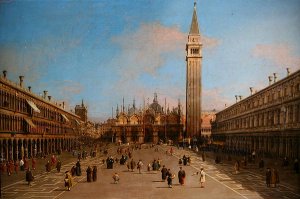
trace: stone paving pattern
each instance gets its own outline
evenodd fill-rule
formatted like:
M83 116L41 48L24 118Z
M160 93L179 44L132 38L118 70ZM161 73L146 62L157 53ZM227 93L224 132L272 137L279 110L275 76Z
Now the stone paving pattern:
M153 148L146 148L133 151L133 159L137 162L140 158L144 164L142 174L139 174L137 170L133 172L127 170L125 165L114 164L114 169L107 169L102 164L102 159L107 157L103 156L95 158L88 158L81 162L83 175L74 178L75 186L72 187L71 191L66 191L63 181L64 177L64 171L70 169L76 162L72 162L62 166L61 173L57 173L55 169L48 173L45 172L36 176L30 188L24 180L3 187L3 198L70 198L74 199L79 198L103 198L107 199L124 198L139 198L144 199L149 198L153 198L157 199L162 198L170 198L174 199L181 198L228 198L232 199L239 198L246 198L250 199L263 198L300 198L300 193L294 186L284 183L280 184L277 188L266 188L264 176L245 169L236 174L232 166L226 163L215 165L212 159L207 159L204 163L198 155L193 152L175 148L172 156L166 153L170 147L163 145L159 146L159 152L155 152ZM177 175L173 182L173 188L168 188L167 182L161 182L161 175L160 171L147 171L146 165L157 158L161 159L164 165ZM191 166L182 166L187 175L185 185L180 186L178 182L177 173L179 170L178 159L184 155L191 156ZM98 165L98 181L90 183L86 182L86 169L88 165ZM207 174L206 179L205 188L200 188L199 179L199 175L194 175L202 166ZM113 172L118 172L120 176L120 184L114 184L112 178ZM109 155L120 157L120 155L116 155L116 147L109 149Z

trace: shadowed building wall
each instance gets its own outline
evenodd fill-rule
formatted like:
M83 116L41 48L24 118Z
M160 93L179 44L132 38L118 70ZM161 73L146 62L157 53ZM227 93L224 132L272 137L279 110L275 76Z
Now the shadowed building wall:
M47 96L47 90L42 97L31 92L31 87L25 88L23 83L24 77L20 75L20 82L17 84L7 79L6 75L6 71L3 71L3 76L0 77L0 158L4 160L18 160L24 157L29 158L39 155L45 155L63 150L67 150L69 151L75 147L80 129L80 125L81 121L80 117L71 112L65 110L64 103L60 104L55 103L51 97L52 96Z
M214 141L220 143L230 151L239 151L245 153L250 153L253 151L262 156L275 157L282 157L286 156L292 158L300 157L300 69L294 73L290 74L288 71L288 76L277 82L274 74L274 83L270 81L270 85L258 92L252 94L252 88L250 96L221 111L216 114L216 119L212 126L212 136Z

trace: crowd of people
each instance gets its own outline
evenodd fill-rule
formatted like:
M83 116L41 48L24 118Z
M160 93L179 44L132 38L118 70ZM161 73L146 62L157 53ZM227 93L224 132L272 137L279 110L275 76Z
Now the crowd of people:
M9 161L4 162L0 162L0 168L2 173L8 172L7 173L7 175L10 176L14 174L18 174L20 172L25 172L25 179L30 187L31 183L34 179L33 171L36 170L37 163L37 159L34 157L30 157L30 159L26 157L24 157L18 161L9 160ZM46 167L46 172L50 172L53 167L56 167L57 171L60 172L61 166L61 161L57 159L57 157L53 154L51 158L48 160L46 160L45 169ZM43 156L42 159L46 158L47 157Z
M157 171L161 172L161 177L163 182L167 181L168 188L172 188L173 180L176 176L174 171L173 171L165 165L162 165L162 159L155 157L153 161L147 162L145 168L142 159L135 157L135 150L139 150L143 149L142 145L137 145L119 146L117 149L117 154L115 158L113 156L114 152L109 154L109 150L107 148L102 151L106 157L101 161L106 165L106 169L115 169L114 164L127 167L127 170L133 172L136 170L139 174L143 174L143 170L150 172L151 171ZM26 180L30 186L34 178L32 170L36 169L37 162L36 158L29 159L25 157L19 161L12 161L12 160L0 163L0 168L2 172L6 171L8 176L9 176L20 171L25 171ZM73 151L73 156L77 156L78 159L76 163L70 170L65 172L64 184L68 191L74 185L73 178L82 175L81 160L86 159L88 155L92 158L96 158L97 151L94 147L89 154L85 151L79 152ZM280 182L278 166L271 167L265 163L264 159L261 157L258 163L258 168L263 172L266 164L268 166L265 171L266 183L267 187L276 187ZM183 167L191 165L191 157L184 155L178 159L178 163L179 169L177 174L178 182L181 186L185 185L187 175ZM248 156L244 156L241 160L236 159L233 165L235 174L238 174L241 168L246 167L249 162L255 163L257 153L253 152ZM62 163L57 156L53 154L50 159L46 159L45 169L47 173L50 173L55 167L57 172L61 172ZM85 169L87 182L93 182L97 181L97 165L90 165ZM192 175L199 175L200 187L204 188L206 174L202 167L200 171ZM114 170L112 174L113 183L118 184L120 181L120 174ZM297 157L293 164L293 168L296 173L299 173L299 163ZM285 157L281 165L283 169L290 165L289 159ZM222 161L222 155L216 154L215 164L220 164ZM175 150L171 147L166 151L166 155L173 155ZM154 145L150 145L146 148L154 148L154 152L159 152L157 147ZM206 157L205 153L201 151L202 160L205 161ZM231 162L231 157L227 157ZM156 157L156 153L152 154ZM31 167L29 166L31 161Z

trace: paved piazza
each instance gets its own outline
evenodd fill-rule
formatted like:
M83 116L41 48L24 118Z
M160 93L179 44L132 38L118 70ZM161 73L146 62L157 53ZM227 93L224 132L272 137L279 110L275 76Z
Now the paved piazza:
M251 199L262 198L300 198L300 195L293 186L286 184L281 184L276 188L266 188L264 176L244 170L237 174L233 173L233 166L224 164L217 165L210 159L204 162L202 161L201 157L190 151L174 149L173 157L165 152L171 147L167 146L158 146L160 152L155 152L153 148L145 148L133 151L133 159L137 162L140 158L144 164L142 175L135 171L128 171L125 165L114 164L114 169L108 169L102 164L102 160L105 156L94 158L89 158L82 161L82 171L83 175L74 178L75 186L72 187L71 191L66 191L63 182L65 172L57 173L53 170L50 174L44 173L36 176L31 187L29 187L24 180L7 186L3 188L3 198L50 198L54 199L59 198L102 198L106 199L129 198L148 198L163 199L170 198L174 199L185 198L191 199L196 198L228 198L232 199L239 198ZM152 171L148 172L146 166L149 162L159 157L162 161L162 165L164 165L177 175L173 182L173 188L168 188L167 182L161 182L161 173ZM183 156L184 154L191 157L192 162L191 166L184 166L183 168L186 172L186 182L184 186L180 186L178 182L177 173L179 169L178 158ZM97 182L86 183L86 169L88 165L98 165L98 177ZM205 188L200 188L199 179L199 175L194 175L202 166L207 174ZM114 184L112 178L113 172L118 172L120 176L120 184ZM70 169L75 162L63 166L62 171ZM108 153L116 157L116 148L111 148Z

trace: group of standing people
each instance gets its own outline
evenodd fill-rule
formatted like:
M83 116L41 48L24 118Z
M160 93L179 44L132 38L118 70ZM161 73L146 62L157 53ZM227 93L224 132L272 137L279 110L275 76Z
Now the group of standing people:
M52 155L51 159L49 161L48 159L45 165L46 172L50 173L49 172L53 169L51 168L56 167L58 173L59 171L60 173L62 163L61 162L59 159L57 159L55 155Z
M30 166L29 164L29 160L25 157L19 160L20 161L14 160L16 161L11 160L4 162L6 161L4 161L0 163L0 168L2 172L2 173L7 172L7 175L10 176L15 172L15 174L18 174L20 168L21 171L27 171ZM31 159L32 165L32 170L35 170L36 166L36 159L32 157Z
M97 181L97 166L93 166L93 170L89 165L86 171L87 175L87 182L92 182L93 180L93 182Z
M277 169L275 168L267 168L266 175L266 181L267 187L276 187L277 183L278 185L280 181L279 180L279 173Z
M167 179L168 187L171 188L172 188L172 182L175 177L175 174L172 173L171 170L166 168L164 164L161 170L161 174L162 180L164 183Z
M185 167L186 166L191 164L191 160L190 157L189 157L185 155L183 155L182 159L179 159L179 164L182 165L182 163Z

